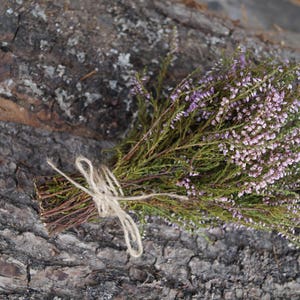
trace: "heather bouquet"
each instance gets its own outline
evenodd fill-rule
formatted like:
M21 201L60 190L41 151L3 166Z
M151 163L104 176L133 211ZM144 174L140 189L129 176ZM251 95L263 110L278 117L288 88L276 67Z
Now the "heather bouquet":
M117 179L126 195L134 196L161 193L150 198L136 201L121 201L121 207L128 211L134 211L136 216L143 222L148 215L159 215L188 229L225 223L232 223L258 229L273 230L299 244L300 216L299 212L300 194L300 101L299 93L300 69L299 64L287 62L283 63L275 62L270 59L256 59L252 53L239 51L232 58L219 60L206 74L196 71L185 78L174 89L167 91L163 81L167 74L167 67L172 59L172 53L169 54L163 64L157 80L151 90L143 75L136 75L132 89L138 104L137 117L127 136L113 151L108 164L111 171ZM97 220L97 211L90 196L75 187L62 176L55 176L37 187L41 208L41 215L49 230L55 232L89 221ZM84 185L84 181L81 175L70 175L74 180ZM185 195L188 199L165 196L162 193Z

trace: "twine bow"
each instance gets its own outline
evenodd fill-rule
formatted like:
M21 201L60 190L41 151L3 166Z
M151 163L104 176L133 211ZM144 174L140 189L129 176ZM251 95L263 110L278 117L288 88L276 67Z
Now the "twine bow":
M84 177L89 186L88 189L73 180L59 169L49 160L46 161L53 169L64 177L75 186L91 196L97 208L100 217L110 217L115 216L119 218L124 232L125 241L130 255L134 257L138 257L142 255L143 249L141 238L138 228L132 217L123 210L120 206L119 201L134 201L143 200L158 196L166 196L183 200L187 200L187 197L171 193L154 193L146 195L134 196L126 197L118 181L114 175L106 166L102 165L99 171L95 170L90 160L84 157L78 156L75 163L77 168ZM137 245L135 250L133 244ZM83 167L85 163L87 168Z

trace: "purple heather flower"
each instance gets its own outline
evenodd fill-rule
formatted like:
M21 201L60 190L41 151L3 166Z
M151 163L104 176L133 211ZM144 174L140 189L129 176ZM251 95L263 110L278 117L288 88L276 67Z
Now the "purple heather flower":
M138 76L136 76L132 78L131 83L132 86L131 90L131 94L134 95L138 95L142 96L148 100L151 98L150 93L146 91L145 87L143 86L142 82L147 80L147 78L145 77L140 80L139 81Z

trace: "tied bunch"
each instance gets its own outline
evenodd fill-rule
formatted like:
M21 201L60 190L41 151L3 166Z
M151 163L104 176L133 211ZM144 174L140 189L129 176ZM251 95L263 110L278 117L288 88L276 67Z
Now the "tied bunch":
M280 63L267 59L256 60L252 53L239 51L232 58L220 60L211 70L204 74L192 73L167 95L163 80L167 73L167 64L172 61L172 52L166 59L153 89L147 89L145 79L137 75L134 81L133 91L138 103L138 109L136 122L125 140L116 147L110 163L111 169L123 188L125 195L135 195L159 193L169 193L189 196L186 200L170 198L163 195L140 201L120 202L123 208L135 211L143 221L147 215L159 215L189 229L227 222L259 229L273 230L299 244L300 240L297 231L300 227L299 205L300 201L300 99L299 94L300 68L299 64L287 62ZM81 192L72 187L62 178L57 178L39 187L40 197L42 203L44 220L50 229L57 231L79 224L96 216L92 201Z

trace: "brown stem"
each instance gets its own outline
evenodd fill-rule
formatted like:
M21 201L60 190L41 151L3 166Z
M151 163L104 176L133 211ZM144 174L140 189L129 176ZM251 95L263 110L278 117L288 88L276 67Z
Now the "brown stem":
M48 194L43 194L39 193L39 195L38 195L40 199L40 200L44 200L46 199L56 197L54 196L60 195L64 193L72 190L74 188L72 187L68 188L54 193Z
M82 195L82 193L81 193L76 196L71 197L70 199L64 202L60 205L55 207L54 208L49 210L45 209L42 209L45 211L40 214L43 216L51 216L52 214L55 215L58 211L58 213L69 210L67 208L71 209L76 205L80 205L86 202L90 199L90 197L86 195ZM79 198L83 196L85 198L81 199ZM80 199L80 202L79 200L76 204L77 199ZM73 205L71 204L75 202L75 204Z

